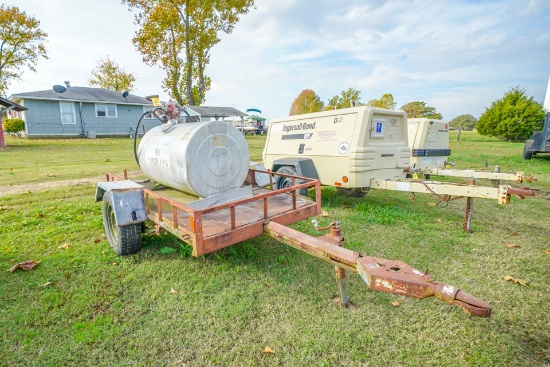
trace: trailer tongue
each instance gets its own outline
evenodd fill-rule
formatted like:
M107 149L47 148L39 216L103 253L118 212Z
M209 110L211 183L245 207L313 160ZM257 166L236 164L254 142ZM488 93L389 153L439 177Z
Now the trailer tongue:
M461 307L464 311L473 316L484 317L491 317L491 308L489 304L457 288L437 281L432 278L428 271L422 272L399 260L391 260L362 255L334 244L330 237L318 238L311 236L274 222L270 222L264 225L265 233L281 242L322 259L335 265L341 305L348 306L348 298L345 283L345 269L358 273L372 290L412 297L422 299L434 296L443 301ZM337 227L338 232L332 231L332 237L343 240Z

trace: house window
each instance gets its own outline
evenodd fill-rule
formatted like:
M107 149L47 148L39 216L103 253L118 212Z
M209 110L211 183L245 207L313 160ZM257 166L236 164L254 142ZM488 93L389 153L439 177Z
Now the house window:
M155 119L155 115L154 117L152 113L147 113L144 117L144 119ZM144 105L143 109L143 113L148 112L149 112L154 108L152 107L145 107Z
M96 104L95 107L96 113L96 117L105 117L116 118L117 116L117 106L113 104Z
M76 124L75 114L74 103L70 102L60 102L60 108L61 120L62 124Z

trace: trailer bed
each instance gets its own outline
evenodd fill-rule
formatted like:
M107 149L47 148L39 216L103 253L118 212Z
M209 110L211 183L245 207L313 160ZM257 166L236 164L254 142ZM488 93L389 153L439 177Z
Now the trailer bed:
M145 198L147 218L155 223L157 231L162 228L175 235L193 247L193 256L200 256L260 235L264 232L263 225L270 221L284 225L288 225L321 213L320 200L320 181L301 177L278 174L276 176L287 176L294 180L304 182L298 185L276 190L252 185L252 196L247 198L197 210L185 205L190 201L198 198L171 188L164 188L157 190L143 188ZM315 201L308 197L296 195L300 189L306 187L315 187ZM107 181L124 180L124 178L107 172ZM274 179L271 172L259 171L268 174Z

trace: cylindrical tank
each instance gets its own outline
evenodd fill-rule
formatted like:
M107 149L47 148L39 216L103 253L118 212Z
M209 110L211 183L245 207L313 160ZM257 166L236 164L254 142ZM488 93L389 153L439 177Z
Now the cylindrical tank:
M247 176L249 165L249 153L248 146L241 132L231 125L222 121L183 123L172 126L164 125L155 127L146 133L139 144L138 153L138 161L143 172L153 180L164 185L201 197L205 197L241 187Z

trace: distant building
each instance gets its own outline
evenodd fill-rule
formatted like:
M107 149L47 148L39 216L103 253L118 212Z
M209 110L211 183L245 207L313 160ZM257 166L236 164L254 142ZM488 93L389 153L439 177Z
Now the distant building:
M25 135L29 138L91 137L107 137L128 136L133 133L137 122L144 112L150 110L153 106L150 101L142 97L129 94L125 98L121 92L99 88L81 87L71 87L67 81L67 90L61 93L51 90L14 94L9 99L27 108L29 110L17 112L10 111L10 118L22 118L25 122ZM144 129L148 130L161 123L154 117L149 114L143 121Z
M9 110L9 118L22 118L25 122L25 135L29 138L121 137L133 135L137 123L143 113L151 110L153 106L151 101L143 97L128 94L125 98L121 92L99 88L81 87L71 87L67 81L67 86L65 91L61 93L51 90L14 94L8 99L27 108L26 112ZM193 118L202 122L214 120L223 120L238 115L241 119L248 114L231 107L186 106L188 112ZM159 120L150 114L144 117L139 133L141 134L160 124ZM182 117L187 116L182 112Z
M215 120L232 120L236 117L242 119L249 115L232 107L222 107L200 106L185 106L189 109L196 113L196 116L199 116L201 122L205 122Z

